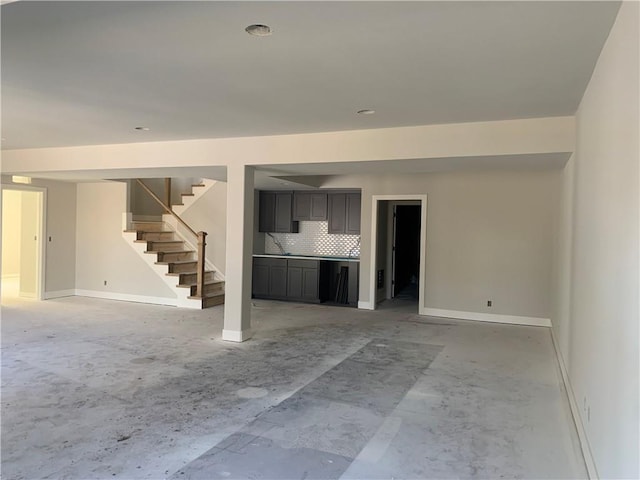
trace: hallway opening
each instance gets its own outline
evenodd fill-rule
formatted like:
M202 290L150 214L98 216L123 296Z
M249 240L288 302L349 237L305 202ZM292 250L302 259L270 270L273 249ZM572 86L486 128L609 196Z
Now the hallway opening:
M3 186L2 193L2 251L1 294L3 298L18 297L42 300L43 296L43 286L44 276L43 272L44 200L44 190L9 188Z

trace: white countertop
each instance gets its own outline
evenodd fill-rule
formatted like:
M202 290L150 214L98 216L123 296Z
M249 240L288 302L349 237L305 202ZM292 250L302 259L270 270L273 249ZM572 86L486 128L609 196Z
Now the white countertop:
M327 256L316 256L298 255L290 254L292 255L264 254L254 254L253 257L268 258L298 259L307 260L318 260L331 261L354 262L358 262L361 260L357 257L349 257Z

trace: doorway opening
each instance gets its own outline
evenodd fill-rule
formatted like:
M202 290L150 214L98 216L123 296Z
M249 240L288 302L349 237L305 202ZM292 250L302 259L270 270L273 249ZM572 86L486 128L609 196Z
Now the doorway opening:
M45 193L43 189L23 189L3 185L2 192L2 253L1 292L2 298L18 297L42 300L44 289L44 275L43 271L44 259L44 213Z
M363 302L362 308L376 309L380 302L382 308L401 308L415 311L417 302L417 314L425 314L426 241L427 221L427 195L373 195L371 244L370 303Z
M393 205L393 243L391 247L392 269L392 279L391 298L401 298L418 301L420 260L421 205Z

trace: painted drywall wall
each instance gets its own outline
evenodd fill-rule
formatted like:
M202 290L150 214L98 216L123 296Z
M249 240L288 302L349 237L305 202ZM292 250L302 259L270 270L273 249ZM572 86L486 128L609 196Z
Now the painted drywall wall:
M27 191L20 191L21 201L20 268L20 275L19 290L20 296L35 298L38 296L38 292L40 245L40 237L41 207L41 192Z
M72 182L66 182L42 179L32 178L31 183L32 187L44 188L46 192L46 213L45 226L46 230L45 247L45 287L44 298L50 298L62 295L72 295L75 288L76 206L76 184ZM2 175L2 183L8 185L12 184L10 176Z
M566 290L558 301L560 313L554 326L589 446L598 475L602 478L640 478L639 407L639 279L640 209L639 170L640 158L639 85L640 3L624 2L598 61L577 113L577 146L573 164L568 164L565 173L566 184L575 174L572 218L571 251L561 250L563 267L570 268L570 315L566 311ZM571 253L571 262L565 257Z
M175 295L164 282L138 255L126 242L122 235L123 226L122 222L123 214L126 210L127 185L123 182L105 182L101 183L81 183L77 185L76 274L76 289L87 292L125 294L135 296L176 299Z
M452 173L414 175L390 175L346 176L327 179L325 186L329 188L362 188L362 243L361 258L369 259L371 250L371 216L373 195L424 194L428 195L426 277L423 281L426 307L445 310L521 316L549 319L551 311L552 260L556 222L556 211L561 185L561 171L547 171ZM362 261L360 273L360 302L368 302L371 268L368 261ZM492 300L493 306L487 308L487 300Z
M554 257L554 271L552 307L552 326L554 330L554 336L564 358L570 358L570 332L571 286L572 280L571 275L572 261L573 225L573 207L575 168L575 153L567 163L562 174L561 198L557 222Z
M206 249L206 258L215 266L216 270L224 275L225 271L226 257L227 191L227 184L223 182L217 182L186 209L180 216L195 230L207 232ZM184 235L191 242L195 242L191 235Z
M573 117L549 117L545 118L362 130L306 134L162 142L3 151L3 168L6 173L54 171L76 171L145 168L252 165L355 162L377 160L394 160L568 152L574 152L575 126Z
M162 207L135 181L131 181L130 186L130 211L132 212L134 219L139 217L154 216L159 217L165 213ZM191 185L200 180L199 179L187 178L179 178L172 178L171 183L171 205L178 205L182 203L181 193L191 193ZM147 178L142 180L160 199L164 201L166 197L165 188L165 178Z
M21 209L22 201L21 192L7 189L2 191L2 276L19 276L20 272L20 251L21 243L20 239L21 227Z
M376 275L376 285L378 272L378 271L383 270L384 282L381 286L376 288L376 303L382 301L386 296L386 285L389 280L390 270L387 269L387 251L389 231L388 225L389 213L389 202L382 202L378 210L378 225L377 240L376 265L371 267L373 275Z

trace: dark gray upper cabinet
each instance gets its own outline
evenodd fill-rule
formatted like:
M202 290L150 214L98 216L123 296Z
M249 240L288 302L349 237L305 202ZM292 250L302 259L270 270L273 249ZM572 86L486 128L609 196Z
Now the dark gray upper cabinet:
M294 192L293 219L295 221L323 221L327 220L327 193L303 192Z
M361 210L361 195L357 193L350 194L346 194L346 219L345 234L360 234Z
M298 233L298 222L293 221L292 215L293 201L293 192L269 192L261 191L259 199L259 232L290 233Z
M261 192L259 194L259 232L271 232L275 231L275 192Z
M360 193L330 193L328 197L329 210L328 215L328 233L341 234L360 234L361 202L361 197Z
M346 198L344 193L336 193L328 195L328 233L344 233L346 225Z

